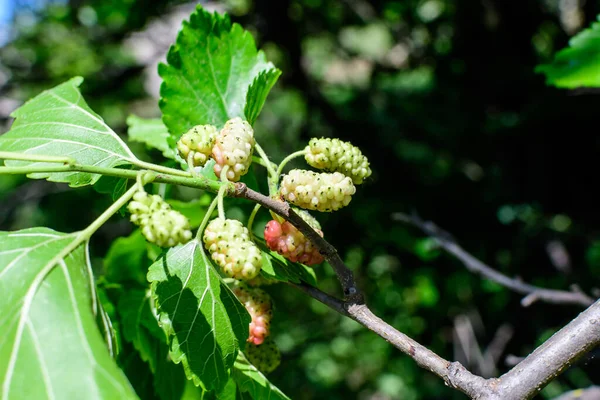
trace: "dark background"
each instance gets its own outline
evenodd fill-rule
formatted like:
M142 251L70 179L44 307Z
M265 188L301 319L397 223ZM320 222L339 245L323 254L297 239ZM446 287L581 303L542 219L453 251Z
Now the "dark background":
M600 100L594 91L553 89L533 69L567 44L570 37L597 19L600 1L410 0L406 1L320 0L296 1L230 0L205 4L209 8L228 12L249 31L283 73L255 127L257 139L276 161L303 147L312 136L334 136L358 145L369 158L374 175L360 188L349 207L330 215L319 215L326 235L355 272L373 310L385 320L449 360L459 360L475 373L497 376L507 370L506 356L524 357L552 333L576 316L582 308L537 303L526 309L520 305L521 296L467 272L459 262L442 253L421 232L394 219L394 214L415 212L452 233L466 250L503 272L537 285L567 290L574 283L590 294L598 285L600 250L597 175L600 144L597 128ZM77 74L86 77L83 89L87 101L117 132L126 134L125 118L131 113L145 117L158 117L156 64L175 37L181 19L187 17L195 5L176 1L79 1L38 2L4 0L0 14L0 133L10 127L9 113L24 100ZM294 399L433 399L464 398L373 334L297 292L284 287L269 289L278 302L272 334L285 355L282 365L270 379ZM9 230L42 225L66 232L84 228L111 200L90 189L71 190L61 185L2 176L0 180L0 229ZM600 383L598 358L586 358L543 390L539 398L552 398L566 390ZM128 221L115 219L95 236L92 249L98 267L113 238L128 234L132 228ZM328 266L315 267L323 290L340 293ZM145 157L160 160L160 155L133 143L133 148ZM496 361L485 357L491 344L501 355ZM197 195L183 192L174 194L184 199Z

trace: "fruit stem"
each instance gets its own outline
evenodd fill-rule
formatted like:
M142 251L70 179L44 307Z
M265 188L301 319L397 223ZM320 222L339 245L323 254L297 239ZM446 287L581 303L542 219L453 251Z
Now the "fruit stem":
M197 175L193 161L194 153L192 152L190 152L187 157L186 162L187 163L189 172L193 175L191 176L197 176Z
M268 180L269 192L270 196L274 196L278 190L278 184L279 176L274 168L278 166L271 162L266 154L262 148L258 143L255 143L255 147L257 151L266 165L263 165L267 168L268 174Z
M257 213L261 207L261 205L257 203L253 209L249 217L247 228L249 232L250 240L253 240L254 236L252 229L253 224L255 217Z
M229 165L225 165L221 171L220 174L220 178L223 184L219 190L217 197L218 201L218 208L219 218L225 219L224 204L223 205L224 199L225 190L227 186L226 184L229 182L227 178L227 173L229 169Z
M213 199L213 200L209 206L203 219L198 229L196 236L196 240L199 240L200 235L201 235L209 221L216 206L217 206L218 200L218 196Z
M262 148L258 143L255 143L255 148L256 150L259 154L262 160L264 161L265 165L264 165L267 169L270 176L276 176L276 171L268 157Z
M306 154L306 150L300 150L302 151L297 151L289 155L285 158L282 161L279 165L277 172L277 177L278 177L282 174L284 166L290 161L295 158Z

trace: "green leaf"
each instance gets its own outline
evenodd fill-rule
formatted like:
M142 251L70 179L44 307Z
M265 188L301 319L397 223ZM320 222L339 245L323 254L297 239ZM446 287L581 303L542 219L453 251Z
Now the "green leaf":
M281 74L281 69L273 68L268 70L260 72L258 76L254 80L251 85L246 96L246 104L244 109L244 113L249 123L253 125L264 105L267 96Z
M131 233L131 235L126 237L120 237L113 241L104 260L105 278L108 282L115 283L119 283L132 282L137 283L139 287L147 287L146 273L149 262L147 254L148 243L142 235L140 230L138 229Z
M160 118L150 119L141 118L131 114L127 119L128 131L128 136L131 141L143 143L149 147L161 151L164 157L175 160L176 158L175 144L170 137L167 127L165 126Z
M314 286L317 284L316 280L316 276L313 269L302 264L291 262L279 254L268 249L263 239L255 238L255 243L258 245L262 252L263 258L263 264L261 269L261 273L265 278L274 279L284 282L290 282L299 283L303 281Z
M126 145L85 102L78 88L84 78L76 77L50 90L45 91L26 103L10 115L16 119L9 131L0 137L0 151L6 151L48 156L71 157L81 164L99 167L114 167L138 161ZM73 187L89 185L95 183L102 175L83 172L58 172L54 173L30 173L28 177L36 179L47 179L51 181L68 183ZM56 163L5 160L6 166L32 166L41 167L56 166Z
M148 279L152 284L152 290L157 302L160 323L170 341L171 357L175 363L182 363L188 379L193 379L196 385L201 385L206 390L220 391L226 385L229 375L228 370L232 367L241 344L245 343L248 333L249 315L233 294L221 281L220 277L207 258L201 244L195 239L187 244L169 249L166 254L151 266L148 273Z
M284 399L289 400L289 398L279 389L271 383L268 380L259 370L246 360L242 353L237 357L232 373L232 377L236 382L240 391L249 393L253 399L269 399L273 400Z
M200 400L203 392L202 388L197 388L192 382L187 380L183 368L181 364L177 365L170 360L168 348L166 344L161 344L160 348L157 354L157 368L154 377L154 387L155 391L162 400L167 400L178 399L182 400L187 398L192 399L196 398Z
M149 363L151 371L155 373L157 365L157 355L161 342L166 344L166 338L151 310L150 305L150 294L143 290L138 290L134 289L125 291L119 300L118 311L121 317L122 325L122 332L125 339L133 344L143 360Z
M60 256L77 239L77 234L64 234L45 228L33 228L14 232L0 232L0 294L0 324L2 331L0 342L0 380L3 399L73 398L98 399L131 399L136 397L129 383L110 355L96 324L95 313L96 304L87 245L81 245L65 257Z
M546 84L562 88L593 87L600 87L600 22L595 22L587 29L582 31L573 37L569 42L569 47L558 52L551 63L538 66L535 71L539 73L543 73L546 77Z
M249 32L245 31L239 24L232 24L227 15L211 14L199 7L190 17L190 21L185 21L175 43L170 49L167 56L167 64L159 64L159 73L162 78L160 107L163 113L163 120L173 137L177 138L192 127L201 124L211 124L221 128L229 118L239 117L248 119L244 112L248 90L261 71L274 70L273 65L267 61L263 52L257 50L254 40ZM269 73L263 84L258 83L251 96L255 104L250 108L254 117L258 116L260 97L266 96L266 85L274 83L273 73Z

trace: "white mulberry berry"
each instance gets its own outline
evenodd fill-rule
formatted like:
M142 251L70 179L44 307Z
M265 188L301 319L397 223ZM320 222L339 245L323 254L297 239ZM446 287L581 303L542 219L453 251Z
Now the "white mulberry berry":
M357 191L350 178L338 172L330 173L317 173L310 171L297 169L293 169L288 174L283 177L280 187L280 193L283 198L293 204L301 208L328 212L337 210L349 204L351 200L351 196Z
M262 257L259 249L250 239L248 230L240 221L229 219L216 218L209 223L204 232L203 241L213 260L222 270L224 274L232 278L244 280L248 280L255 277L259 274L262 263Z
M165 202L163 198L157 195L149 195L145 192L137 192L133 197L132 201L128 205L128 209L131 213L130 221L139 226L143 235L148 241L156 244L162 247L170 247L188 242L192 236L188 219L178 211L172 210L170 206Z
M228 164L227 179L230 181L235 182L239 181L240 177L247 173L251 164L254 145L254 135L253 130L249 123L237 117L228 121L218 135L214 146L212 150L212 155L216 162L214 169L215 174L219 177L224 166Z
M255 345L250 343L246 345L245 354L250 362L260 371L267 374L271 372L277 368L281 361L281 354L277 346L271 338L267 338L261 345Z
M252 319L249 325L249 333L248 342L257 345L262 344L270 331L270 324L272 316L272 301L270 296L264 291L258 288L252 288L241 282L236 282L232 290L235 295L248 311Z
M358 147L352 145L351 143L342 141L338 139L322 138L320 139L312 138L306 148L305 159L307 163L315 168L325 170L329 172L339 172L351 178L354 184L361 184L372 172L369 166L368 160L362 153Z
M181 137L177 143L177 147L179 154L184 160L192 162L193 166L204 166L208 160L212 152L216 137L218 133L217 129L212 125L197 125L181 136Z

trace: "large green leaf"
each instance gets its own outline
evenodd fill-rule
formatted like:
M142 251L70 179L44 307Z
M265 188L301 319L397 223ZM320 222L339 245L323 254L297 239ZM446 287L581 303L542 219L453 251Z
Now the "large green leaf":
M112 167L131 163L136 159L124 142L106 125L102 119L89 108L78 89L84 78L76 77L52 89L45 91L26 103L10 115L16 119L9 131L0 137L0 151L6 151L49 156L71 157L81 164L103 167ZM94 184L102 175L82 172L57 172L55 173L35 173L27 176L37 179L47 179L51 181L68 183L73 187ZM57 166L50 163L8 160L4 162L8 166Z
M209 13L199 7L183 25L175 43L170 49L167 56L167 64L159 64L159 73L162 79L160 107L163 113L163 120L173 137L177 138L193 126L200 124L212 124L221 128L227 120L234 117L255 118L258 114L268 92L278 74L270 73L268 79L259 81L253 92L253 104L250 117L244 114L248 89L260 72L275 70L274 66L266 60L264 53L258 50L250 33L237 24L232 24L228 16Z
M240 353L235 363L232 373L232 377L236 382L239 390L243 392L248 392L253 399L260 400L264 399L277 400L289 400L289 398L275 386L255 367Z
M60 254L77 238L76 234L68 235L44 228L33 228L14 232L0 232L0 324L2 331L0 342L0 378L2 399L130 399L136 397L129 383L111 357L96 324L94 310L96 306L87 245L81 245L64 258Z
M570 40L568 47L558 52L551 63L538 66L535 71L542 73L546 76L546 84L562 88L591 87L600 87L600 22L595 22L587 29L579 33Z
M150 263L147 256L148 250L148 243L139 229L135 229L128 237L120 237L113 241L104 259L104 266L105 272L104 277L108 282L115 283L134 283L139 287L143 287L147 286L146 273L147 275L147 268Z
M167 128L160 118L146 119L138 117L134 115L130 115L127 119L128 131L128 136L131 141L140 142L146 144L147 146L161 151L164 157L171 159L176 159L175 143L170 136Z
M152 372L156 372L157 362L157 356L161 343L166 343L166 338L151 310L150 305L150 294L143 290L137 289L131 289L124 292L119 300L118 309L121 318L123 335L126 340L132 343L142 359L149 363Z
M157 302L160 324L167 334L170 342L171 357L176 364L182 362L187 376L205 389L220 391L227 383L230 369L233 365L240 346L245 343L248 333L249 315L230 290L221 281L220 277L207 258L201 245L196 239L186 244L169 249L166 254L151 266L148 273L148 279L152 284L152 290Z

